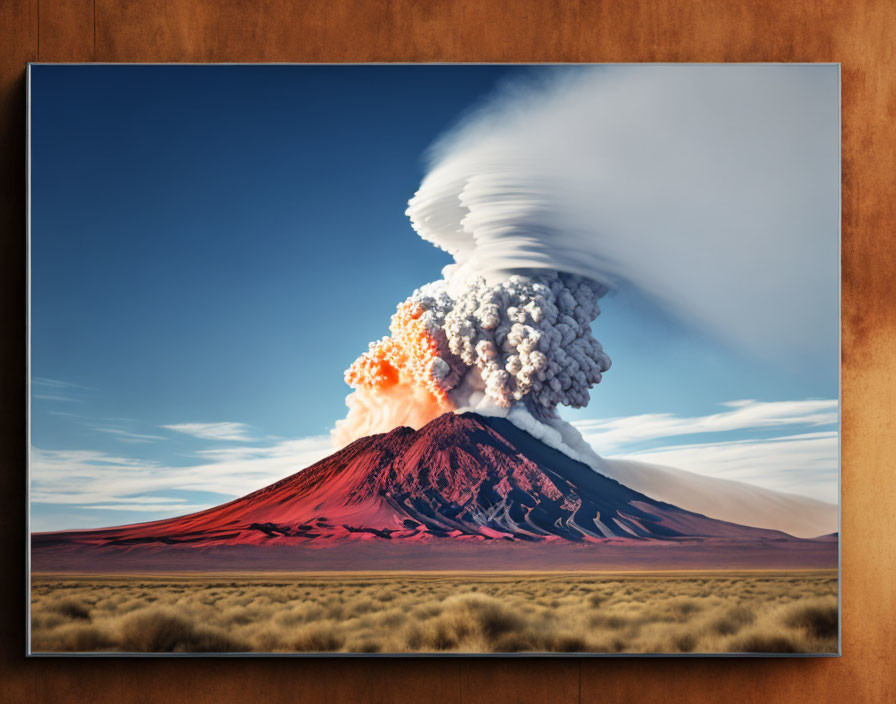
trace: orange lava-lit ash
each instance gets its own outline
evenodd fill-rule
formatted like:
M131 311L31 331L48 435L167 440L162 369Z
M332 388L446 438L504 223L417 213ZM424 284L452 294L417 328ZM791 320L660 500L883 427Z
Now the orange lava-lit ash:
M439 344L429 332L422 317L423 309L414 301L407 301L399 305L390 323L390 335L371 345L369 351L361 355L345 373L345 381L356 390L348 396L346 403L349 409L347 417L337 423L332 435L334 441L341 446L361 437L390 430L401 425L419 428L440 415L454 409L434 369L434 365L445 365L444 361L439 360Z
M406 301L399 305L397 311L392 317L390 325L391 336L383 338L372 345L369 351L361 355L345 373L345 380L352 387L382 390L403 382L409 382L420 386L430 392L436 401L443 402L447 400L446 393L433 374L432 365L439 356L439 347L437 342L427 330L422 319L423 309L414 301Z

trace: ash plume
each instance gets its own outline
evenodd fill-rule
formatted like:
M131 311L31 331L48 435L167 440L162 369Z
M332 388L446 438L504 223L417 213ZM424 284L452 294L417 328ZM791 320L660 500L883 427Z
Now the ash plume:
M447 410L462 409L502 415L576 456L596 457L575 431L557 416L557 406L583 407L611 362L590 327L600 312L598 301L612 289L634 288L689 326L763 359L795 359L814 354L831 323L826 313L838 305L828 282L838 274L837 238L824 236L836 219L837 181L818 177L837 156L836 84L830 73L802 66L590 66L554 70L547 82L510 85L435 144L430 156L430 168L406 211L418 235L454 256L442 279L417 290L397 308L388 337L372 344L347 372L349 416L333 432L339 444L402 424L417 427Z

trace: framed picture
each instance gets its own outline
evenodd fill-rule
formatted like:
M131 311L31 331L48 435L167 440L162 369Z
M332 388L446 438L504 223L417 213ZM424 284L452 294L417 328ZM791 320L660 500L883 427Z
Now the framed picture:
M835 64L338 65L30 65L29 70L29 654L521 655L839 655L840 67Z

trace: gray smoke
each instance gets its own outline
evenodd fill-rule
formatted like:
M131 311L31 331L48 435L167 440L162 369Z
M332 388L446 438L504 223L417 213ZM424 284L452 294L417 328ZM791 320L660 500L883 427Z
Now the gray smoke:
M393 336L375 344L345 377L357 390L349 397L350 417L341 424L341 441L397 423L418 425L447 406L497 413L579 456L592 452L556 414L558 404L580 408L611 363L590 328L599 313L598 300L612 288L633 287L688 324L766 358L812 354L829 335L838 295L830 283L837 275L837 178L837 79L830 67L644 65L555 69L550 81L505 90L435 145L428 173L406 210L418 235L451 253L455 262L443 270L443 279L416 291L393 318ZM419 318L428 332L423 341L403 331Z

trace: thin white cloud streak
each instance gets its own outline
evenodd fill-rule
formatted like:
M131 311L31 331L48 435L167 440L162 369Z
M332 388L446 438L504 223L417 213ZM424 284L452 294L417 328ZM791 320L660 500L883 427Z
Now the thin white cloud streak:
M74 419L77 421L82 421L84 425L91 428L98 427L97 423L111 423L119 426L122 424L131 424L137 422L134 419L126 417L97 417L92 415L76 413L69 411L51 410L47 412L51 415Z
M90 389L88 387L71 382L44 377L32 377L31 382L33 386L42 386L57 389Z
M784 436L763 440L739 440L711 443L698 443L663 447L646 451L613 455L615 459L625 459L683 469L702 475L739 481L772 490L794 493L832 503L838 503L838 433L833 431Z
M83 400L71 394L80 391L90 390L89 387L74 383L61 380L43 377L31 377L32 393L31 395L33 400L51 401L71 403L79 403Z
M603 420L584 420L573 423L597 451L605 456L669 466L704 475L742 481L773 490L793 492L826 501L837 502L837 432L828 429L765 439L748 438L718 442L663 443L660 447L642 450L643 443L682 436L728 432L744 433L771 428L820 428L837 423L837 400L808 400L784 402L733 401L723 404L728 410L707 416L685 417L668 414L652 414ZM106 509L177 514L208 507L213 504L184 503L190 499L148 495L171 491L212 492L228 498L239 497L309 466L334 451L329 436L314 436L255 446L210 447L195 453L200 462L193 466L175 467L116 454L96 451L31 449L31 498L34 503L72 506L79 510ZM204 428L215 427L211 439L247 437L244 424L190 424ZM41 520L41 527L46 530L90 526L56 525L50 518ZM222 430L221 425L231 425L230 432Z
M159 427L202 439L243 442L251 442L257 440L251 435L249 427L245 423L231 422L218 422L214 423L187 423L164 425Z
M130 505L145 505L149 506L156 505L162 505L180 503L184 503L188 500L176 497L152 496L147 497L129 497L126 502Z
M630 451L632 444L685 435L776 428L804 425L823 426L838 423L838 400L813 400L770 402L763 402L752 400L739 400L722 403L731 410L703 416L684 417L669 413L647 414L598 420L579 420L572 423L599 454L611 454L621 450Z
M179 513L206 508L204 504L193 504L184 498L159 496L150 497L129 497L125 500L113 503L97 504L89 504L79 507L86 510L146 511L150 512L169 511L175 511Z
M71 402L78 403L82 400L60 394L46 394L34 393L32 395L32 399L37 400L52 401Z
M168 504L150 505L124 503L91 505L83 507L86 510L101 510L137 512L153 512L170 511L176 514L182 514L187 512L198 511L208 507L203 504L193 504L172 502Z
M305 438L281 441L265 447L245 447L203 451L198 454L205 462L194 466L177 467L96 451L31 449L31 503L75 506L84 510L116 506L121 510L151 511L155 500L164 497L147 497L146 494L169 491L209 492L232 498L244 495L307 467L334 451L329 436L314 436ZM170 512L174 515L191 510L198 510L214 504L181 504L179 499L167 499L154 505L160 513ZM45 530L92 526L54 525L50 519L44 519L42 525Z
M706 476L734 480L773 490L794 493L832 503L838 502L838 432L829 428L839 421L839 402L835 399L812 399L796 401L764 402L752 400L731 401L721 404L729 410L703 416L679 416L671 413L649 414L600 420L583 420L572 423L599 454L616 459L625 459L680 469ZM723 440L702 439L693 442L675 443L675 437L709 435L717 433L736 433L742 437ZM763 438L743 436L776 429L789 430L789 434ZM654 447L643 447L647 443L658 444Z
M124 442L141 443L149 442L166 439L163 436L147 434L143 434L129 431L118 428L96 427L94 429L100 432L113 435Z
M52 415L70 419L94 431L114 436L122 442L133 443L144 443L165 440L165 436L154 434L138 432L128 429L138 423L134 419L123 417L97 417L90 415L55 410L48 412Z

